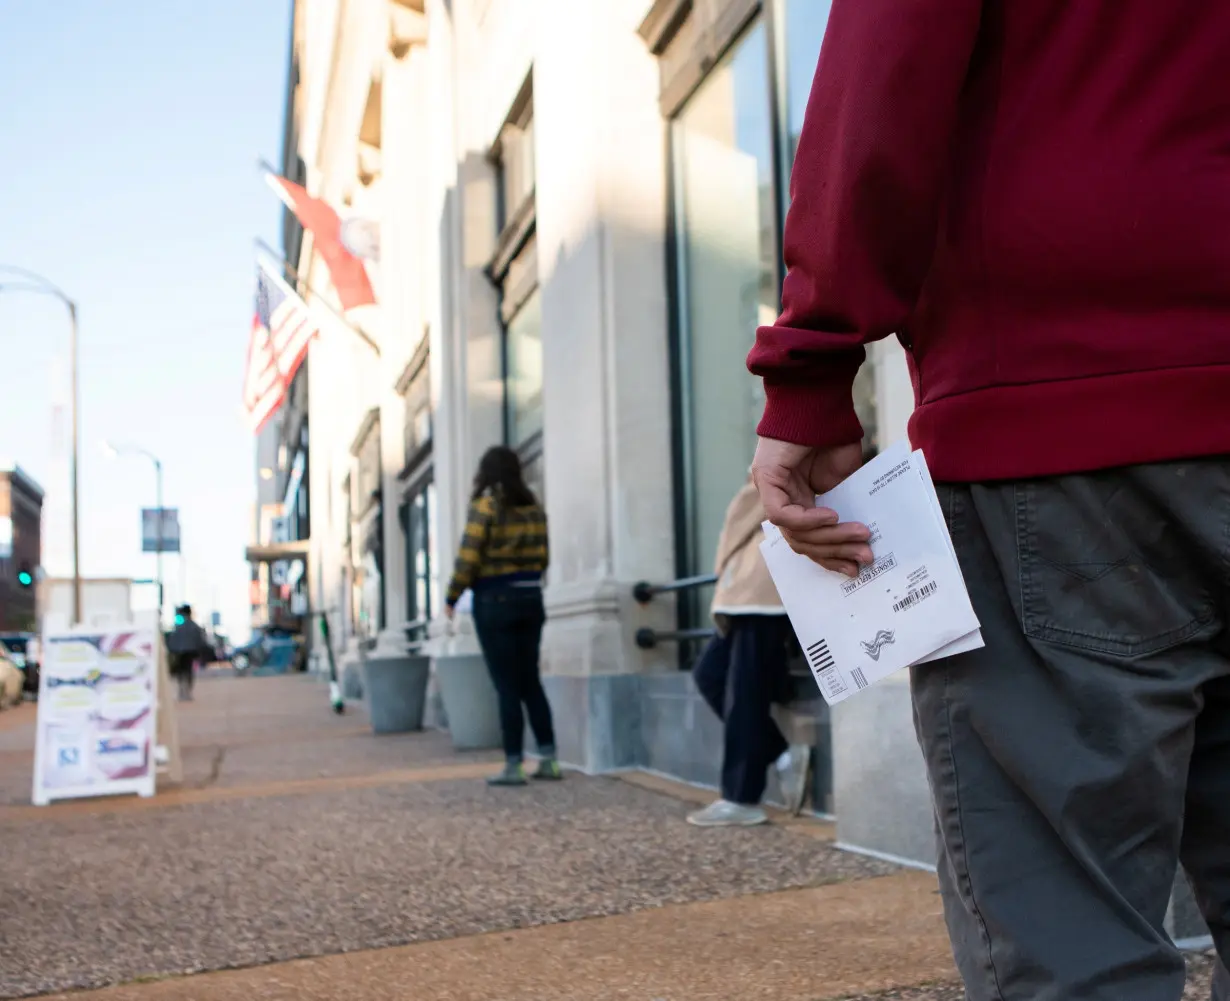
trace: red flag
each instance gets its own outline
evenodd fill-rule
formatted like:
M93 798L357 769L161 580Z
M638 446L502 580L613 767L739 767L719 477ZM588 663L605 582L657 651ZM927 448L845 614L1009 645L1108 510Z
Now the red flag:
M284 178L269 174L268 181L305 228L313 233L315 247L320 253L328 268L343 311L375 303L375 296L363 262L345 247L341 238L341 221L336 211L323 200L310 196L303 187Z

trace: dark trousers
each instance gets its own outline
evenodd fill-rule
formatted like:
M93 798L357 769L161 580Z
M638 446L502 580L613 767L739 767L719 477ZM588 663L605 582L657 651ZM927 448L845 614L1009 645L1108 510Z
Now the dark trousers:
M186 697L191 695L194 687L196 654L191 653L170 653L170 673L176 679L179 697Z
M950 936L970 1001L1179 1001L1185 964L1163 927L1179 860L1185 866L1223 962L1230 960L1230 634L1230 458L1154 465L1016 483L939 487L940 496L987 648L912 669L915 720L934 796L939 838L939 874ZM1214 997L1230 1001L1230 978L1219 968Z
M474 620L479 641L498 696L505 754L510 759L522 759L525 721L523 704L539 750L553 755L556 751L551 710L541 681L539 658L545 615L541 588L509 586L479 590L474 593Z
M791 631L787 616L747 615L731 617L728 635L716 637L705 649L693 669L693 678L702 697L724 723L724 743L720 794L728 801L744 805L759 805L767 785L767 769L789 746L771 715L771 706L788 681L787 641Z

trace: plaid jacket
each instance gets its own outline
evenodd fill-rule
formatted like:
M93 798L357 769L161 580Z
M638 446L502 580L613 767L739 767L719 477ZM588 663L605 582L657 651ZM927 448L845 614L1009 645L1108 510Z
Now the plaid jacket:
M469 509L466 526L446 598L448 606L455 605L463 592L481 582L499 578L541 576L550 562L546 514L539 505L508 508L500 507L492 495L487 494L472 502Z

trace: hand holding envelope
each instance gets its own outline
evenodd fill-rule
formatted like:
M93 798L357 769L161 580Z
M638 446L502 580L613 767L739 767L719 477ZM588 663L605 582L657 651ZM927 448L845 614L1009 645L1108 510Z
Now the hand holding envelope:
M873 560L853 577L825 569L791 549L777 528L766 522L762 553L825 700L832 704L905 667L984 646L981 635L923 454L902 445L889 449L816 500L816 505L836 511L842 522L856 522L869 528Z

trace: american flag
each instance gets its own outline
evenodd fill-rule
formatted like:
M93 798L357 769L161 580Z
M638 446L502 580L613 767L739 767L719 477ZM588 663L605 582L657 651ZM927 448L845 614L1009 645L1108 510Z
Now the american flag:
M244 390L244 408L253 431L257 433L282 402L286 391L308 349L311 339L319 329L305 303L288 285L261 263L257 272L256 305L250 340Z

